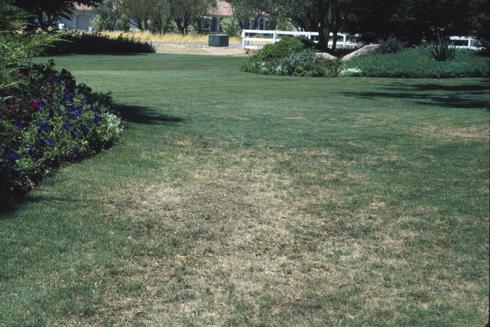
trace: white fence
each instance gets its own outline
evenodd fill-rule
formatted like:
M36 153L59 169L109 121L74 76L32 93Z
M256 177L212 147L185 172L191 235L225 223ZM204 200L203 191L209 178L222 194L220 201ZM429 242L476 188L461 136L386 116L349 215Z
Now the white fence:
M450 39L451 40L453 45L457 48L461 48L474 50L478 50L482 49L482 46L480 42L476 39L472 37L462 36L451 36Z
M242 48L247 49L259 49L265 45L278 42L284 36L301 36L314 41L317 42L318 32L302 32L267 30L243 30L241 36L242 44ZM338 35L337 46L342 48L349 47L354 47L358 45L355 39L358 35L353 36L346 33L339 33ZM332 40L330 40L328 44L332 44ZM330 36L332 39L333 35L331 32Z
M241 35L242 49L259 49L268 44L273 44L279 41L284 36L301 36L314 41L317 42L318 32L300 32L286 31L264 30L243 30ZM475 50L481 49L481 46L477 39L472 37L458 36L451 36L450 39L456 48L463 48ZM337 38L337 47L342 48L352 48L363 45L358 40L360 34L352 35L345 33L338 33ZM331 32L330 34L329 46L332 42L333 34Z

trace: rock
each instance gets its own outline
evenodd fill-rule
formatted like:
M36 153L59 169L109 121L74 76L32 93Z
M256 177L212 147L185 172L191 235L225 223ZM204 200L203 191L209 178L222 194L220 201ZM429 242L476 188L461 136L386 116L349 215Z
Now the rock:
M318 52L317 54L316 52L316 57L325 59L330 60L337 60L338 58L328 53L324 52Z
M351 59L356 57L363 56L376 53L379 51L380 45L381 44L371 44L363 47L353 52L348 54L342 58L342 61L347 61Z

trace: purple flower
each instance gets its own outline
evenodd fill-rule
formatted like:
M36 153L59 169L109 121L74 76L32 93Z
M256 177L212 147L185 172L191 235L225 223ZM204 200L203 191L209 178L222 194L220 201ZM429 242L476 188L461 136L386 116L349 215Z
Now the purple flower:
M49 124L46 122L41 122L39 125L38 131L41 133L45 132L49 132L50 130Z
M92 108L92 112L97 113L99 113L99 115L101 111L99 106L96 106Z
M22 129L26 127L26 123L25 120L17 120L15 123L15 127L19 129Z
M82 124L80 128L81 128L82 133L85 135L87 135L89 130L86 124Z
M78 138L83 134L78 130L74 130L73 132L72 130L72 135L77 138Z
M19 159L20 158L19 154L16 151L10 150L8 151L7 151L6 155L9 160L14 161Z
M63 100L67 102L72 101L73 98L73 94L67 89L66 88L63 92Z
M100 125L101 123L101 117L98 115L96 115L94 119L94 121L96 125Z
M55 83L57 83L61 81L61 80L60 76L56 75L54 77L53 75L52 81Z
M44 108L46 104L44 100L39 100L35 102L36 105L38 109L40 109Z
M68 114L68 118L74 120L80 117L81 113L81 112L77 110L78 111L73 112Z
M4 151L7 151L8 149L8 145L4 143L3 143L0 145Z
M72 124L70 122L66 121L64 121L63 124L64 129L66 130L70 130L72 128Z
M32 153L34 149L33 148L33 147L28 146L24 148L24 152L27 154L28 154Z

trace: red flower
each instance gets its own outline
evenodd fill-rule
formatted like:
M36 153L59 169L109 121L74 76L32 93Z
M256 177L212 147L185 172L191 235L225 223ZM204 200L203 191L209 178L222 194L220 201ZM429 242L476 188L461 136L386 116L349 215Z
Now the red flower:
M37 102L33 102L31 105L32 109L34 110L38 110L40 108L38 103Z

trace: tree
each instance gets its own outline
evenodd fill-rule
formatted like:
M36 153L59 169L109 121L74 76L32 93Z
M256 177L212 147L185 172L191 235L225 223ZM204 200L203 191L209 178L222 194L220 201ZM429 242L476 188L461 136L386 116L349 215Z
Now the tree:
M117 14L113 7L113 3L112 0L105 0L97 7L96 12L97 15L92 23L96 30L107 30L112 31L115 29L118 19Z
M445 37L456 34L466 34L471 33L471 8L473 3L479 1L471 0L388 0L382 2L375 0L355 0L355 4L351 8L347 23L349 31L361 33L367 41L373 41L390 36L394 36L399 39L407 42L412 45L417 45L424 41L435 41L438 35Z
M152 32L160 33L161 34L165 34L168 30L171 24L173 8L172 8L170 0L153 0L153 9L150 15L151 24L151 28Z
M337 35L340 29L344 24L352 4L352 0L307 0L303 1L299 0L275 0L276 5L274 6L277 12L276 15L289 18L294 25L301 29L309 31L315 31L319 33L319 42L318 46L321 50L325 50L329 49L329 43L330 33L333 33L332 51L336 49L336 45Z
M486 0L472 0L470 6L470 12L469 16L471 19L470 27L471 25L471 34L477 36L484 46L488 52L490 49L490 3Z
M143 31L145 30L149 30L150 26L150 17L152 10L153 0L123 0L120 5L121 10L125 12L131 20L139 29Z
M216 6L216 1L212 0L172 0L172 13L173 19L176 24L178 29L181 34L187 34L189 30L189 26L197 19L197 20L208 13L208 11L211 7Z
M252 17L254 20L254 26L249 27L255 30L258 26L260 17L265 16L272 16L274 12L274 4L273 0L229 0L230 4L232 5L234 14L239 22L241 28L244 28L244 22Z
M68 18L72 15L75 3L82 5L92 6L100 3L103 0L15 0L13 4L33 15L29 20L29 24L32 28L39 27L46 29L53 26L56 21L61 18Z

